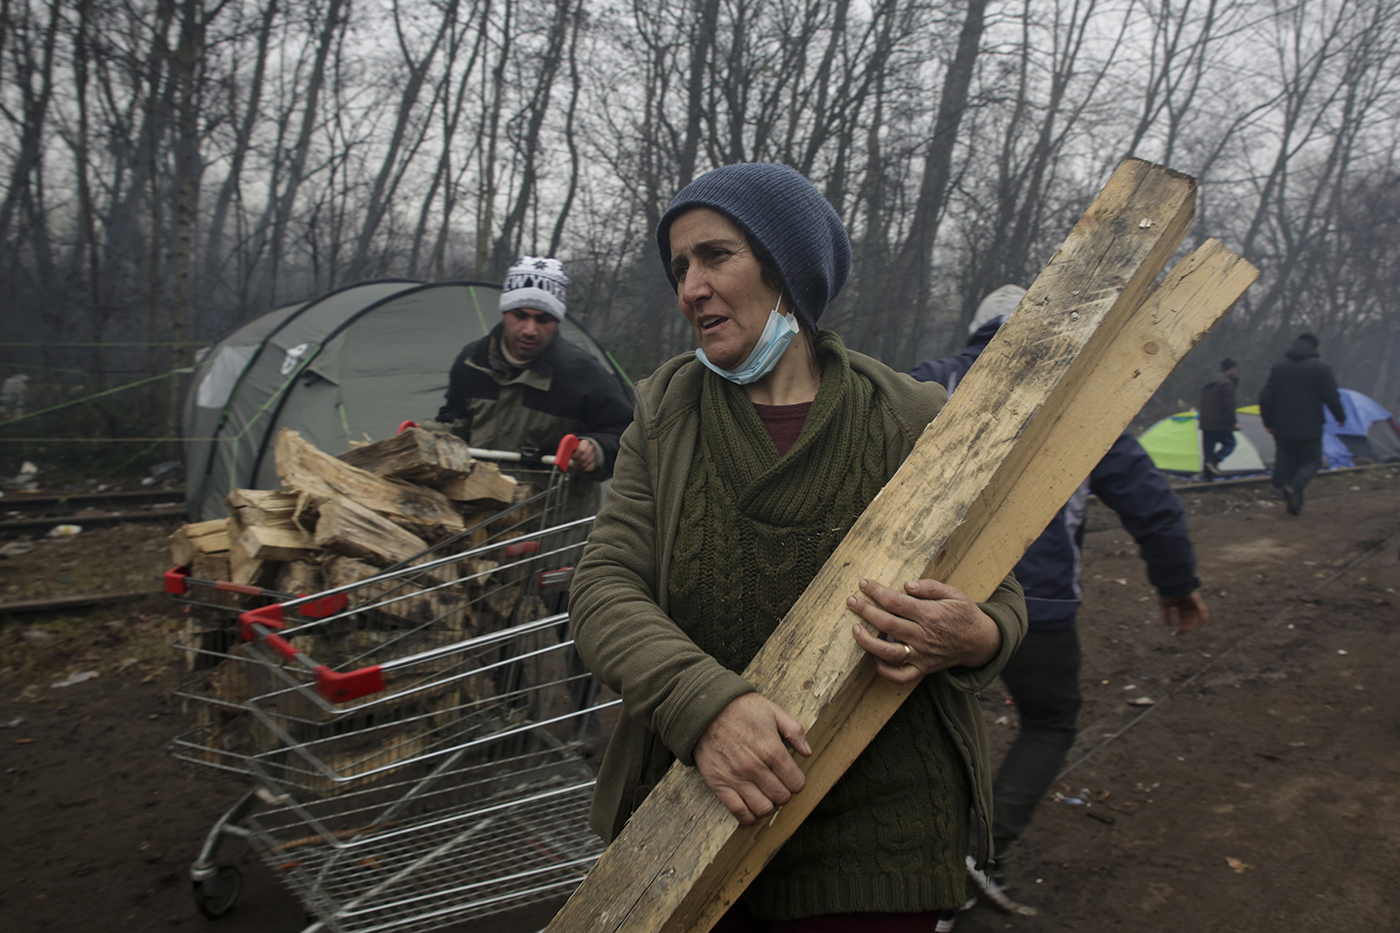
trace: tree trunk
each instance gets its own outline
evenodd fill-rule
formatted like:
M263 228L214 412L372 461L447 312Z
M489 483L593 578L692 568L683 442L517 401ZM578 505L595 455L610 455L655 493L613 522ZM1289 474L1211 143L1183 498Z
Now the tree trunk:
M351 262L351 269L361 276L368 266L371 244L395 191L403 167L399 163L412 116L430 69L450 30L456 23L460 0L449 0L443 10L439 28L429 48L418 62L413 62L402 34L399 4L395 2L394 15L396 27L400 29L400 42L408 72L408 80L400 96L394 127L372 188Z
M967 106L969 90L984 27L987 0L968 0L966 15L954 58L947 69L909 234L896 255L880 297L878 311L884 327L881 358L900 370L912 366L917 333L908 333L901 325L907 321L914 330L927 326L927 310L929 305L932 253L945 201L959 126Z
M207 231L202 281L207 293L212 292L220 277L219 273L226 260L224 244L224 230L229 212L241 185L254 131L261 113L263 88L266 77L270 38L279 9L278 0L267 0L258 27L252 76L248 86L248 98L240 119L236 111L236 101L231 92L229 118L238 122L230 154L228 170L220 187L210 214Z
M505 219L493 250L495 268L507 267L521 250L520 243L527 212L535 203L541 130L547 113L553 85L560 64L572 17L569 0L557 0L546 49L543 54L535 86L526 110L529 116L521 148L522 167L521 178L512 209Z

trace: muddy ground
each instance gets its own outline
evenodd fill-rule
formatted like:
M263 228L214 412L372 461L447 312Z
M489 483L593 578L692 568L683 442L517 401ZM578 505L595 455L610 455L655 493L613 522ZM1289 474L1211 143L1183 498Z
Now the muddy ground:
M1070 768L1017 850L1011 877L1038 915L1012 917L981 905L959 917L958 931L1169 931L1400 930L1400 714L1400 469L1377 468L1318 477L1301 517L1289 517L1259 483L1184 489L1212 620L1205 630L1178 638L1162 628L1135 549L1109 513L1095 508L1086 545L1086 606L1081 616L1086 704ZM224 851L244 872L244 893L230 914L211 922L195 912L186 871L207 829L246 786L238 779L177 764L164 748L187 724L171 694L179 664L168 642L182 623L178 608L158 595L149 600L59 614L0 617L0 820L7 844L0 851L0 918L15 931L182 930L216 933L290 933L305 927L305 914L279 882L237 843ZM136 524L90 531L66 540L38 540L32 552L0 561L0 602L98 590L121 593L165 570L164 527ZM1015 713L997 688L982 696L995 752L1011 737ZM471 927L479 933L532 933L547 921L552 905ZM66 686L52 686L88 670L99 676Z

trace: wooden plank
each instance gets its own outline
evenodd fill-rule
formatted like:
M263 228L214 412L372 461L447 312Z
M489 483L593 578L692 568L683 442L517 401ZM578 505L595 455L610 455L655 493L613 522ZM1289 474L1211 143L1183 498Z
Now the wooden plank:
M437 488L450 500L467 503L478 508L503 509L513 502L520 487L516 479L501 473L498 465L478 460L470 474L455 477L438 484Z
M429 546L425 541L374 511L346 498L337 497L322 503L315 533L315 544L319 547L385 567L419 555Z
M318 509L331 500L346 498L382 516L419 537L435 541L461 531L464 527L461 517L450 501L436 490L385 479L350 465L317 449L294 431L283 428L276 441L276 459L278 474L289 487L303 494Z
M282 564L279 568L274 588L281 593L300 595L314 594L328 588L325 584L321 564L316 562L305 560L293 560Z
M225 498L225 503L239 527L245 529L253 526L287 528L297 528L293 519L300 499L296 493L278 490L237 489Z
M253 525L244 528L238 539L240 544L249 557L255 560L290 561L302 561L314 559L322 552L311 534L293 526L267 526Z
M381 625L387 620L393 624L402 624L406 628L426 627L455 639L463 638L475 631L476 611L471 605L467 588L457 586L430 591L426 589L451 578L451 568L438 568L436 573L422 578L365 581L378 576L380 568L350 557L334 557L324 565L326 587L333 588L362 583L345 594L351 610L368 610Z
M234 519L230 517L226 519L230 543L227 554L229 565L229 580L234 583L265 588L271 586L277 574L277 562L256 558L245 547Z
M176 566L188 566L197 554L208 554L226 552L230 546L225 519L215 519L208 521L183 525L168 537L171 555Z
M911 690L874 679L873 668L847 630L853 618L843 603L864 576L895 586L930 570L979 599L987 596L1169 370L1235 298L1208 308L1172 303L1178 284L1163 292L1163 300L1133 313L1189 226L1195 184L1187 177L1132 159L1122 165L1030 290L1026 298L897 474L871 505L747 670L745 675L804 724L816 755L799 761L808 778L808 788L763 825L741 829L693 770L676 766L657 787L549 927L549 931L701 931L709 928L811 809ZM1247 286L1248 276L1227 276L1218 297ZM1095 369L1109 369L1105 384L1091 381ZM1162 326L1163 307L1173 311L1172 328ZM1059 457L1063 447L1077 452L1079 459Z
M456 435L414 427L388 438L363 446L354 448L340 455L339 460L379 476L440 488L443 483L470 475L475 463L466 442Z
M190 575L197 579L212 581L231 581L232 575L229 550L211 554L196 554L190 565ZM204 586L191 589L189 596L199 603L236 609L244 609L253 608L257 603L255 597Z

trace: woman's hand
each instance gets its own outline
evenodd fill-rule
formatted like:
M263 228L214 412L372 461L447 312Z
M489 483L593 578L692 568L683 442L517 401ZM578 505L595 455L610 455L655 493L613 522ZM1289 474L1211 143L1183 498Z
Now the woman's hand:
M788 746L805 757L812 755L803 727L781 708L758 693L749 693L732 700L711 723L694 748L694 759L701 776L717 797L742 825L751 825L770 815L805 787L805 776L792 757Z
M956 588L932 579L907 582L902 593L870 580L861 580L860 587L864 598L849 596L847 605L866 622L853 626L853 633L862 647L877 659L877 672L888 680L903 684L940 670L958 666L981 667L994 658L1001 645L1000 628L970 598Z

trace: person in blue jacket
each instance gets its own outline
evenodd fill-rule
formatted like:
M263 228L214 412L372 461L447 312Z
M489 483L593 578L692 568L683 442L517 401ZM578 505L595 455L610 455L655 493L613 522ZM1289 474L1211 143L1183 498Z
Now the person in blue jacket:
M993 865L986 873L970 869L973 883L998 907L1016 913L1035 913L1017 902L1004 881L1008 851L1030 822L1036 806L1063 767L1076 736L1076 722L1082 699L1079 680L1081 655L1075 620L1083 598L1079 567L1087 501L1091 494L1114 511L1139 547L1151 584L1157 589L1165 623L1181 634L1206 624L1209 612L1198 590L1195 555L1182 502L1134 437L1122 434L1014 567L1015 578L1024 586L1030 632L1000 675L1018 711L1020 727L993 781ZM968 343L958 355L921 364L910 372L918 380L939 382L952 393L1026 291L1009 284L986 296L972 322ZM965 908L973 905L977 890L973 888Z

